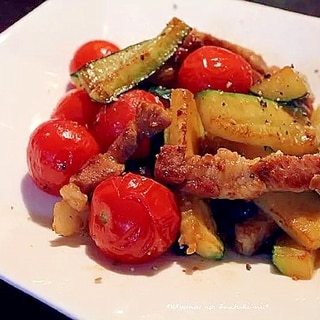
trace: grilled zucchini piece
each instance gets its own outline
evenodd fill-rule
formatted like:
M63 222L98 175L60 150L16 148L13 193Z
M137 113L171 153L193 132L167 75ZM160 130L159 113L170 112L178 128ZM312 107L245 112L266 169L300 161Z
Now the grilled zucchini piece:
M178 201L182 216L181 219L180 235L178 242L180 246L187 246L186 254L191 254L196 253L202 257L208 259L221 259L224 253L224 245L217 233L216 223L213 218L208 204L202 199L195 196L187 195L180 195Z
M304 98L310 94L310 89L308 84L304 77L294 70L294 68L290 66L286 66L272 73L270 76L266 77L259 81L250 88L250 91L255 94L262 97L277 101L286 102L298 99Z
M173 89L171 92L170 106L169 111L171 115L171 125L164 130L164 140L165 144L186 146L186 156L190 156L199 153L199 144L204 134L204 130L202 124L192 93L185 89Z
M132 46L108 56L88 63L75 73L71 75L73 82L85 88L91 98L95 101L104 103L112 101L116 96L130 89L147 78L163 65L175 52L184 39L192 29L180 19L174 17L157 37Z
M300 279L307 280L312 278L315 268L316 255L317 255L315 250L309 250L299 244L294 240L286 234L284 234L278 238L273 248L272 257L272 262L278 269L281 273L292 278L296 280Z
M233 93L229 93L213 90L205 90L195 94L195 99L203 125L208 134L237 142L251 145L267 147L275 151L280 150L286 154L297 155L317 152L318 146L315 129L311 124L309 118L301 112L296 112L280 105L274 101L251 95Z
M191 254L196 253L204 258L219 259L223 256L224 250L224 246L216 231L216 225L208 204L203 200L194 196L183 194L178 194L177 197L182 216L181 220L180 237L178 241L180 246L188 246L186 254ZM173 89L171 93L170 110L172 120L171 124L164 132L164 140L165 144L180 145L186 148L186 157L191 156L198 153L199 147L199 142L204 132L202 125L192 93L184 89Z
M254 200L255 204L262 210L273 218L276 223L292 238L298 243L309 250L315 250L320 248L320 195L315 192L308 192L297 193L289 192L270 192L266 193Z

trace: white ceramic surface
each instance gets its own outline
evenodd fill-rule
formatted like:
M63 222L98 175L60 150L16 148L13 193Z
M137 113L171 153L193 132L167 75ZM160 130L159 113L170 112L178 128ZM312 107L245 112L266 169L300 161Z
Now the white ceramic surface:
M318 100L320 96L320 19L300 15L239 1L225 0L164 0L160 1L88 0L49 0L0 35L0 135L2 151L0 159L0 227L0 277L73 318L84 319L148 319L152 320L191 319L319 319L320 309L320 272L316 273L312 281L294 281L278 274L270 264L261 258L248 259L231 257L219 262L205 262L197 258L181 258L166 256L147 266L114 266L102 258L87 239L67 239L57 237L50 228L52 206L56 199L45 194L35 188L27 174L25 151L29 135L34 127L47 118L55 104L64 92L68 81L68 62L77 45L94 38L105 38L124 46L156 35L173 16L178 16L192 26L251 48L262 54L269 64L285 65L292 64L307 75ZM245 265L248 261L252 266L251 271L247 271Z

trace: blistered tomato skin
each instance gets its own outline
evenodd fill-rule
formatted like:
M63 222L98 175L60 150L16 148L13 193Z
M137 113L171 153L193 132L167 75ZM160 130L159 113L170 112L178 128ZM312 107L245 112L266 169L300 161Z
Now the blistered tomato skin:
M96 119L92 128L92 133L100 145L103 151L107 151L110 146L115 140L125 129L129 121L134 120L136 115L137 107L142 101L157 104L163 107L162 103L157 96L149 92L139 89L133 89L119 96L117 100L109 104L102 106L96 116ZM135 158L144 158L149 154L150 146L150 142L148 138L142 140L137 152L132 156Z
M69 182L69 178L78 171L86 161L94 155L100 152L99 146L91 134L85 127L80 125L75 122L67 120L63 120L51 119L41 124L34 130L30 136L27 147L27 161L29 174L37 186L44 191L50 194L59 195L59 191L61 187Z
M108 178L99 185L94 191L91 204L91 209L89 217L89 229L90 235L105 256L118 262L127 263L143 263L154 259L167 251L177 238L180 227L180 213L177 206L174 195L169 189L153 180L142 176L131 173L125 174L127 175Z
M188 89L194 93L198 92L205 89L210 89L241 93L248 93L250 88L253 83L253 72L249 63L240 56L224 48L213 46L204 46L189 54L183 62L178 73L178 80L179 86Z
M97 39L96 40L89 41L80 46L75 52L70 62L69 66L69 70L70 74L71 74L77 71L87 63L93 60L99 59L109 55L120 50L117 45L109 41Z
M64 96L59 100L56 106L51 115L51 119L60 119L71 120L83 125L90 127L94 121L101 104L96 102L92 101L87 93L84 89L80 88L75 88L66 92Z

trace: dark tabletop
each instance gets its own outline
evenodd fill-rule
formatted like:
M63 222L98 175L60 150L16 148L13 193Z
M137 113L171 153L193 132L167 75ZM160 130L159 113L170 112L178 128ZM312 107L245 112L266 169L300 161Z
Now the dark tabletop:
M2 315L7 314L7 319L20 319L22 314L24 318L55 320L65 320L69 319L57 311L29 296L23 293L4 282L0 280L0 309ZM43 0L0 0L0 33L4 30L43 2ZM320 17L320 0L285 0L281 1L277 0L250 0L250 2L254 2L310 15Z

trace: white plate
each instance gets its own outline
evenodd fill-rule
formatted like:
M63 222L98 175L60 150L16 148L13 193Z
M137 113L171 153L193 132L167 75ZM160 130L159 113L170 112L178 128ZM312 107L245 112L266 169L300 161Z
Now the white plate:
M319 100L320 92L320 19L300 15L239 1L211 0L114 1L100 0L52 0L44 4L0 35L0 102L0 133L2 148L0 163L1 184L0 219L0 273L2 278L73 318L92 319L226 319L318 319L320 310L320 272L316 273L312 281L294 281L278 274L270 264L260 259L240 259L236 261L204 262L195 257L178 259L172 256L166 256L150 265L132 268L128 266L114 266L103 260L86 240L58 238L50 229L52 205L56 199L37 190L26 173L25 150L29 135L34 127L49 116L52 109L65 90L68 80L68 65L70 57L77 46L87 40L95 38L106 38L124 46L156 35L174 14L199 29L249 47L263 54L269 64L293 64L308 76L313 90ZM246 271L245 262L252 263L252 271Z

